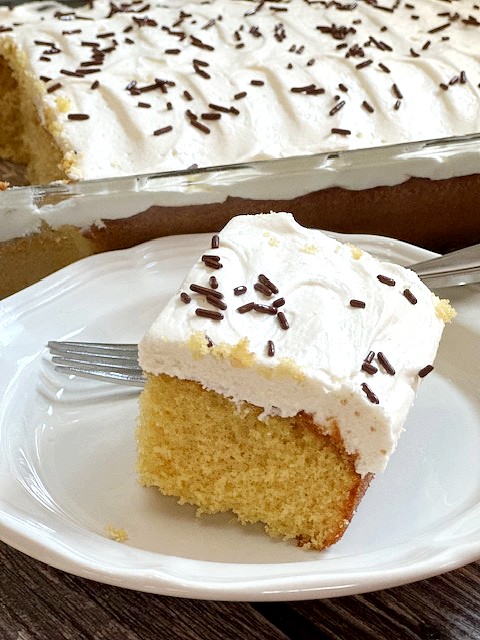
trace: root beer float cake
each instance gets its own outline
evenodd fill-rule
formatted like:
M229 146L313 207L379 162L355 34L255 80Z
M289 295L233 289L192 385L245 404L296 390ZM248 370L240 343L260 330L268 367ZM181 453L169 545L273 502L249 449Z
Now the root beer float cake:
M398 440L421 379L431 371L444 324L456 314L447 301L436 298L411 270L380 261L359 249L298 225L290 213L274 213L234 217L207 248L188 274L179 292L171 299L140 343L140 362L148 378L141 396L138 429L138 470L142 483L197 507L199 514L232 511L242 523L262 522L270 535L296 540L299 545L320 550L336 542L344 532L373 475L384 470Z
M67 263L96 252L127 247L167 233L197 232L221 228L232 216L245 211L290 210L307 226L341 231L388 235L441 252L480 241L476 219L480 189L478 146L442 144L412 155L402 147L386 160L371 156L325 157L306 169L305 155L384 148L391 145L479 133L480 111L480 5L473 0L448 3L441 0L402 1L390 0L347 2L295 0L128 1L92 0L83 3L33 2L0 9L0 156L25 165L32 185L61 181L72 185L58 193L0 188L0 270L8 275L0 284L0 298ZM159 181L91 184L89 180L186 170L192 167L222 167L208 179L201 173ZM304 156L288 168L262 166L245 174L225 171L229 164Z

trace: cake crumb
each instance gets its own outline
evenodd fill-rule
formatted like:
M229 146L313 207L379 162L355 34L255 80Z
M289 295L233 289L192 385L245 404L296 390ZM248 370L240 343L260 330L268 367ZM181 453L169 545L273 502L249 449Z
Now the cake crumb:
M457 313L455 309L450 305L450 300L446 299L438 299L435 306L436 315L440 319L445 323L449 323L456 317Z
M7 190L10 185L9 186L9 182L4 181L0 181L0 191L4 191Z
M268 240L268 244L273 247L277 247L280 244L278 239L269 232L267 231L266 230L263 234Z
M61 96L57 96L55 99L55 102L60 112L65 113L69 110L71 105L70 101L66 98Z
M106 525L105 528L111 539L117 542L124 542L128 539L128 535L124 528L117 528L111 525Z
M269 379L282 378L292 378L298 381L301 381L305 379L305 374L301 368L290 358L282 358L277 366L273 367L268 367L264 366L258 367L258 372L265 377Z
M220 358L229 359L233 367L238 368L245 368L252 367L255 362L255 354L250 351L249 346L249 340L246 338L242 338L237 344L233 345L223 343L215 346L211 350L211 352L215 357Z
M254 364L255 360L255 354L249 350L249 340L246 338L242 338L237 344L232 347L230 355L232 366L241 368L242 367L250 367Z
M49 132L50 133L55 136L56 135L60 135L60 134L62 130L62 125L58 122L48 122L46 127Z
M346 243L347 245L351 249L352 255L352 256L355 260L359 260L362 256L364 252L361 249L350 243Z
M188 346L194 358L198 359L203 356L209 351L208 340L204 333L200 331L196 331L191 334L188 342Z
M303 247L302 247L301 251L308 254L313 254L311 255L317 254L319 249L318 248L316 245L312 244L307 244Z

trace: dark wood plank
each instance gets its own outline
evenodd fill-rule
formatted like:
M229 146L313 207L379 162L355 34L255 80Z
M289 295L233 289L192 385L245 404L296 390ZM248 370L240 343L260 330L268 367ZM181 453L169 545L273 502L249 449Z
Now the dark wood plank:
M287 640L287 636L267 620L248 603L229 603L173 598L127 590L98 583L64 573L26 556L0 542L0 640L129 640L147 640L167 638L171 640L232 640L238 638L252 639Z
M395 588L362 595L332 599L291 602L228 603L175 598L137 592L101 584L56 570L0 543L0 640L111 640L116 637L125 640L149 640L153 638L182 640L351 640L480 640L480 561L435 578Z
M480 640L480 561L452 572L405 586L357 596L319 601L313 603L305 602L291 603L291 608L298 614L304 617L318 629L318 633L329 639L342 640L357 638L364 640L381 640L385 639L406 640ZM274 622L276 618L260 608L262 613Z

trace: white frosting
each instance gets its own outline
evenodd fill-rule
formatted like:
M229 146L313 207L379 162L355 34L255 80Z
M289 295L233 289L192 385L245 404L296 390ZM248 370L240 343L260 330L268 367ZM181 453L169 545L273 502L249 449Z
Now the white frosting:
M472 2L455 3L451 9L439 0L420 0L413 10L408 3L385 0L381 3L309 2L300 0L257 3L245 0L179 1L111 4L109 0L94 0L92 6L71 10L63 4L35 2L11 10L0 8L0 45L12 43L27 54L27 70L34 77L51 78L40 86L37 107L42 121L48 120L47 110L53 110L61 128L53 134L63 150L77 155L69 176L73 180L185 169L195 163L201 167L348 149L365 148L479 132L480 119L479 73L480 27L480 9ZM133 96L125 87L134 80L139 88L153 84L156 78L167 81L166 94L160 88ZM87 66L94 48L83 43L98 43L97 49L107 50L102 64ZM210 130L208 134L189 124L188 109ZM325 91L317 96L290 90L312 85ZM86 71L101 70L82 77L69 77L61 71ZM238 113L217 111L211 104L237 109ZM68 120L70 114L87 114L89 120ZM350 136L332 134L332 128L350 130ZM221 115L219 120L202 120L204 113ZM160 136L152 135L163 127L173 128ZM126 8L110 17L112 6ZM334 25L338 27L333 34L321 31ZM59 83L63 86L51 93L44 92ZM89 88L96 79L100 83L97 89ZM357 65L372 60L371 64L360 69ZM248 92L244 98L234 99L242 91ZM190 101L183 96L186 90L193 96ZM393 12L384 11L384 5L394 7ZM138 107L139 102L150 104L150 108ZM251 85L251 80L265 83L261 86ZM445 24L447 28L430 33Z
M292 158L190 176L175 174L146 178L52 187L54 206L42 190L23 188L0 193L0 242L38 231L44 221L54 229L69 223L84 229L103 220L125 218L156 205L175 206L222 202L229 196L259 199L288 199L331 187L359 189L398 184L413 176L439 180L478 172L478 140L445 140L480 130L479 71L480 27L463 22L480 20L479 6L466 2L454 4L455 13L439 0L423 0L410 9L403 2L391 13L366 2L350 3L354 11L345 10L347 3L268 2L251 15L244 15L259 6L251 1L213 0L209 3L172 0L131 6L138 13L120 12L105 20L111 9L108 0L94 0L94 7L71 10L64 4L33 2L12 9L0 8L0 51L13 44L28 55L27 68L34 78L45 76L52 80L39 82L38 108L43 121L45 108L52 108L62 127L56 138L65 150L78 151L72 179L184 169L195 163L202 167L288 155ZM120 46L106 55L102 71L80 78L63 75L61 69L76 70L92 51L80 43L92 41L109 50L115 39ZM219 121L203 121L212 130L208 136L186 122L186 108L197 114L208 112L210 102L239 109L239 115L221 113ZM157 77L177 83L164 94L159 90L134 96L124 89L133 79L142 87ZM321 32L315 27L336 24L356 29L342 40ZM292 93L289 89L314 83L326 90L317 96ZM210 79L202 78L193 68L193 58L209 62ZM50 47L33 42L52 42L61 52L48 55L50 61L39 60ZM371 37L392 47L392 51L364 45ZM345 56L353 44L362 45L364 57ZM274 25L282 23L287 37L279 42L274 36ZM191 34L214 47L214 51L202 49L192 43ZM85 113L91 117L84 121L68 121L68 113ZM331 127L349 128L351 136L331 135ZM139 26L133 18L155 19L157 26ZM434 147L408 141L444 138ZM336 95L347 104L333 116L327 115L338 101ZM153 137L153 130L171 125L172 132ZM457 76L459 80L445 91L438 86ZM183 40L161 28L169 24L169 29L187 34ZM180 10L193 14L175 27ZM403 96L396 111L393 83ZM355 66L368 58L375 61L361 70ZM449 23L449 27L432 35L428 30ZM251 79L264 79L263 87L249 85ZM371 114L361 105L365 100L376 110ZM191 102L182 97L185 88L194 96ZM247 96L236 101L232 97L245 89ZM177 55L163 53L173 47L181 50ZM113 32L115 36L99 39L97 34ZM45 91L60 82L62 87L51 93ZM151 103L150 109L138 107L139 101ZM260 38L249 32L255 25L261 34ZM95 91L89 88L96 79L101 84ZM380 70L379 62L390 68L390 73ZM465 71L466 83L460 82L460 71ZM202 30L212 17L216 23ZM327 154L341 150L337 158ZM325 151L325 155L303 155ZM422 56L413 58L410 49ZM341 82L349 92L338 89ZM58 10L64 19L53 16ZM81 29L81 33L61 34Z
M199 259L183 283L181 291L190 293L192 301L186 305L177 294L163 310L140 344L140 362L145 371L198 381L206 388L221 393L239 405L245 401L263 408L263 420L270 415L292 416L304 410L329 432L337 425L348 452L357 455L356 468L360 474L382 471L396 445L419 382L418 372L434 360L444 324L435 313L436 298L412 271L390 263L382 263L367 253L360 256L348 245L344 245L318 231L302 228L287 212L236 217L220 232L220 248L213 250L206 246L205 252L220 256L223 269L210 269ZM227 308L221 321L196 316L195 308L217 309L206 301L204 296L189 290L191 282L208 287L211 274L217 278ZM287 302L279 310L285 313L290 328L282 328L278 317L253 310L242 314L236 309L250 301L269 305L280 296ZM362 370L362 363L370 351L383 352L395 370L395 375L388 374L375 357L372 363L379 370L373 376ZM242 366L224 352L246 339L254 357L248 366ZM252 288L260 274L264 274L278 287L279 293L269 298ZM191 346L191 338L205 335L215 344L200 355ZM376 278L379 274L394 278L395 286L384 285ZM378 404L373 403L362 388L364 382L377 397ZM411 304L402 293L407 288L416 296L417 304ZM271 339L275 345L275 356L268 356L267 343ZM351 307L351 299L365 301L365 308ZM247 293L235 296L233 288L246 285Z

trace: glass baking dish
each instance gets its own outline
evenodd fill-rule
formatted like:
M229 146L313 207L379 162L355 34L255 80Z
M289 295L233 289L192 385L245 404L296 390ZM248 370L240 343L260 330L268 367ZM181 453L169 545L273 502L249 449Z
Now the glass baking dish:
M302 225L340 232L385 235L440 252L480 242L480 134L461 137L326 154L319 154L225 166L79 182L16 187L0 192L0 267L4 273L12 272L12 254L23 252L20 268L32 275L32 281L74 260L97 252L128 247L163 235L217 231L234 215L288 209ZM38 249L48 254L46 272L39 275ZM3 296L11 292L5 282Z

